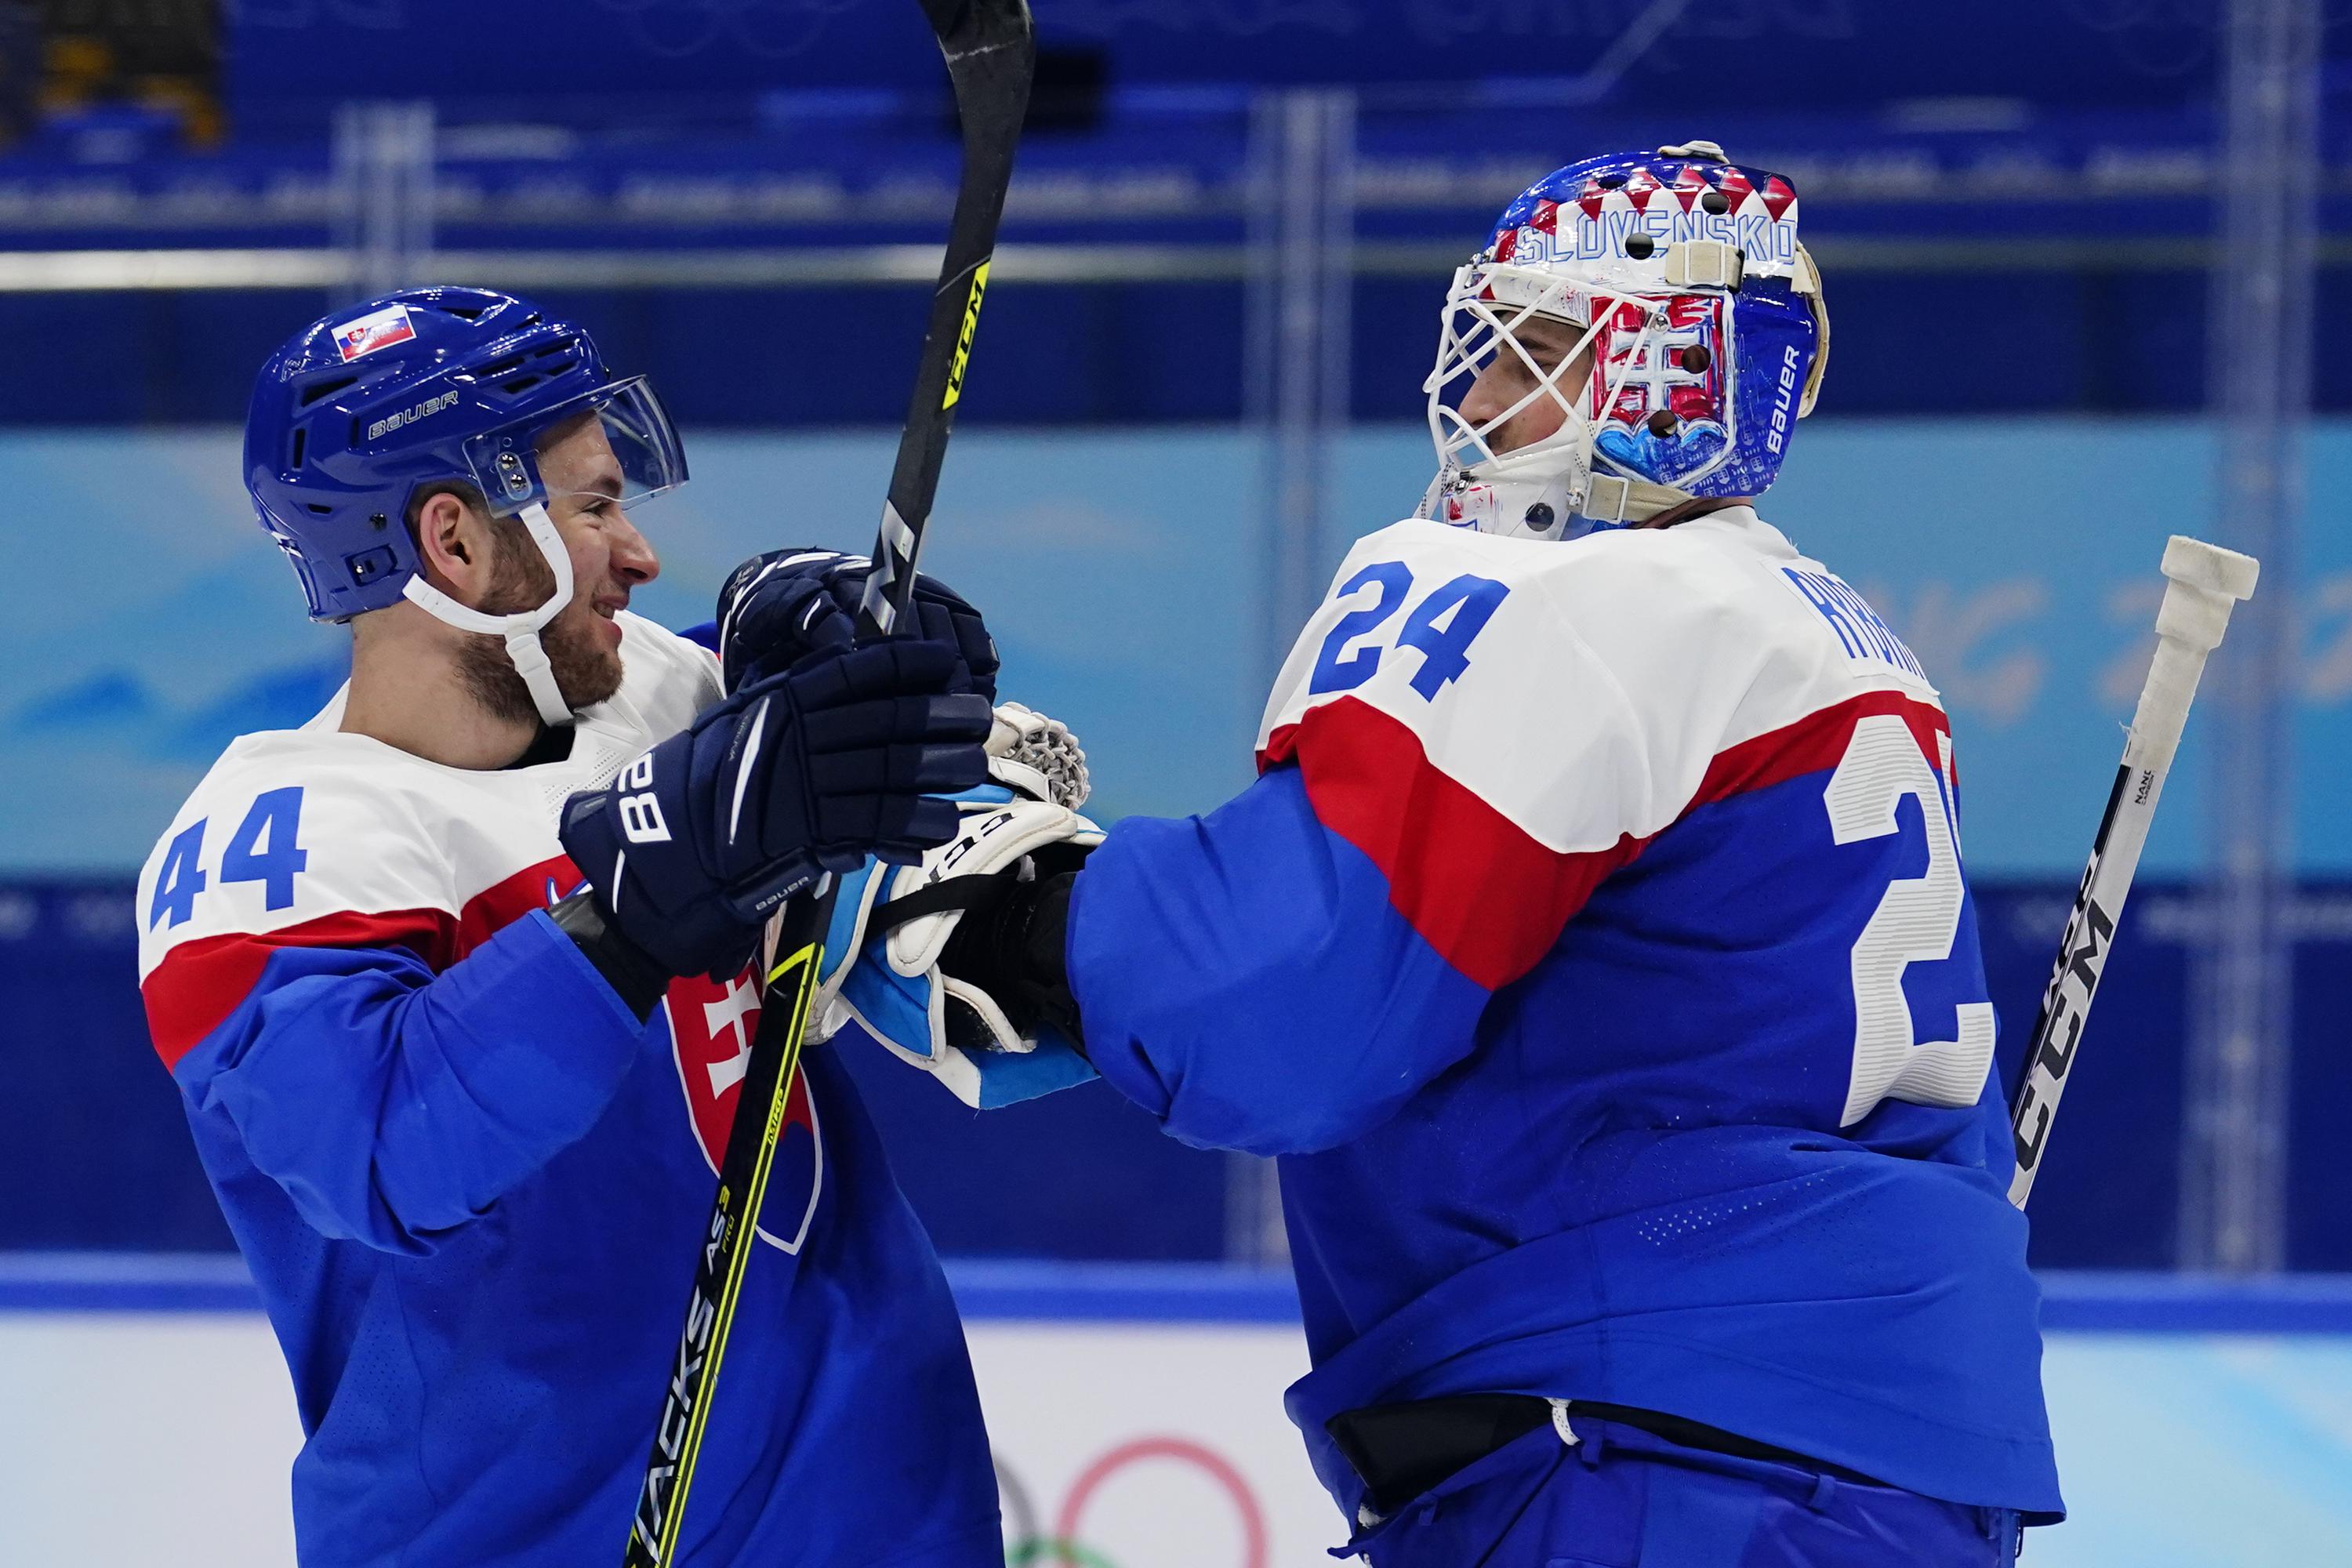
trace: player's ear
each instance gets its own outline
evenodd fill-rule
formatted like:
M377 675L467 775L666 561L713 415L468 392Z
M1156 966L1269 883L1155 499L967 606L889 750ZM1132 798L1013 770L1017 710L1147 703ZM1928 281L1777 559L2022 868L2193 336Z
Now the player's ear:
M462 605L478 608L491 585L493 556L489 520L481 510L458 492L442 489L427 496L418 507L415 527L418 552L427 582Z

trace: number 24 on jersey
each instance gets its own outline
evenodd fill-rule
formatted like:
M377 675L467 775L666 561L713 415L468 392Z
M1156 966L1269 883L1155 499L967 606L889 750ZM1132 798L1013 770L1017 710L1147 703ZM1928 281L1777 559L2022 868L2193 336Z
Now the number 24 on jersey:
M1414 603L1392 637L1378 636L1404 608L1415 587L1412 571L1401 562L1379 562L1367 565L1343 583L1333 596L1343 601L1372 588L1372 603L1342 615L1322 642L1309 681L1310 695L1354 689L1371 679L1384 658L1401 649L1418 650L1422 662L1409 684L1423 700L1433 701L1445 685L1460 678L1469 667L1468 650L1510 592L1505 584L1466 573L1450 579Z

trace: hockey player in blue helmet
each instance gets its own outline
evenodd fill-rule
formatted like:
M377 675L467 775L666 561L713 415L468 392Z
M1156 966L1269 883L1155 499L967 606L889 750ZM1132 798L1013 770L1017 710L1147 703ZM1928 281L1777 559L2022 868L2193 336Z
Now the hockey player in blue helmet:
M140 882L141 976L155 1046L183 1092L197 1147L287 1355L306 1440L292 1473L297 1548L305 1564L436 1562L557 1567L616 1558L650 1501L641 1489L759 1004L750 963L763 920L792 889L881 854L907 861L954 831L953 793L985 779L994 657L977 615L934 582L919 584L920 637L850 648L857 573L748 568L729 582L725 658L627 610L659 565L630 508L685 481L681 445L649 385L612 376L581 327L503 293L443 287L407 290L330 316L291 340L261 371L247 435L247 481L262 522L292 562L314 617L352 626L351 681L308 725L237 738L165 831ZM793 1089L735 1322L676 1563L978 1567L1002 1563L993 1478L961 1331L938 1266L837 1064L809 1055Z
M2021 1526L2062 1513L2039 1377L2040 1343L1973 905L1959 853L1952 729L1917 658L1857 593L1755 510L1820 385L1828 323L1789 180L1697 142L1570 164L1524 193L1449 290L1429 405L1440 469L1418 516L1359 541L1279 674L1260 729L1256 783L1205 817L1122 820L1106 834L1040 803L976 819L921 871L876 873L902 903L844 897L863 944L837 1000L961 1092L1076 1054L1185 1142L1276 1156L1312 1367L1286 1402L1360 1553L1379 1568L1604 1564L1616 1568L1996 1568L2013 1560Z
M584 332L514 298L474 289L432 289L397 294L297 335L262 367L247 433L245 464L258 518L292 562L314 619L352 623L362 661L382 639L404 633L443 637L460 649L464 676L504 714L559 726L613 693L619 677L614 613L657 566L626 509L686 481L684 451L647 380L613 378ZM436 565L478 548L490 572L488 605L465 605L436 584ZM415 612L369 616L407 604Z

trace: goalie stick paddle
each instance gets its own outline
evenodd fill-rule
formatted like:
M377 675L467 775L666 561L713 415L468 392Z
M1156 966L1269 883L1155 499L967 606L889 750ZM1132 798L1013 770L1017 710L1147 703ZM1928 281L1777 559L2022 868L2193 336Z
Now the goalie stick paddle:
M2260 565L2253 558L2178 534L2169 540L2161 564L2168 584L2157 619L2158 648L2131 722L2122 760L2085 868L2029 1046L2025 1070L2011 1109L2016 1165L2009 1194L2011 1203L2023 1209L2042 1161L2055 1109L2064 1089L2134 874L2208 656L2221 640L2235 603L2252 596Z
M963 164L947 247L858 618L858 640L890 635L912 597L916 562L961 391L1034 70L1034 45L1026 0L921 0L948 66L962 130ZM764 1004L734 1111L713 1209L703 1237L681 1335L630 1529L624 1568L668 1568L676 1562L683 1519L730 1331L757 1233L757 1221L807 1029L837 887L827 876L809 893L789 900L772 922L764 954Z

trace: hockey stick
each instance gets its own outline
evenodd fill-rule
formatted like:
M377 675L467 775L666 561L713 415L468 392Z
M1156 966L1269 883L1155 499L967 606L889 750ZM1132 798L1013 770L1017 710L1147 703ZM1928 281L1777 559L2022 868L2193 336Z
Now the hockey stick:
M919 552L960 397L1034 71L1034 47L1026 0L921 0L947 62L962 129L963 167L942 267L858 618L858 640L888 636L910 603ZM829 876L811 893L788 900L772 926L762 1015L747 1062L674 1365L628 1538L625 1568L667 1568L674 1563L709 1412L744 1278L822 964L836 886Z
M2016 1164L2009 1198L2021 1210L2027 1203L2151 822L2209 653L2221 643L2235 602L2251 596L2260 566L2253 558L2178 534L2168 541L2160 567L2168 583L2157 619L2158 647L2128 731L2124 755L2085 868L2029 1047L2026 1071L2011 1108Z

